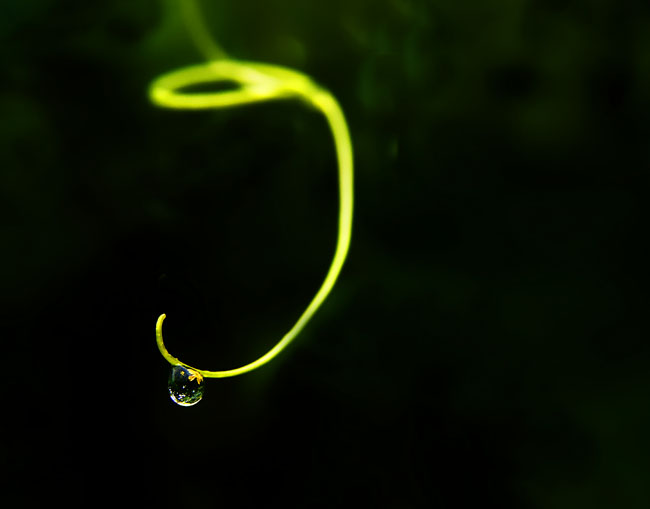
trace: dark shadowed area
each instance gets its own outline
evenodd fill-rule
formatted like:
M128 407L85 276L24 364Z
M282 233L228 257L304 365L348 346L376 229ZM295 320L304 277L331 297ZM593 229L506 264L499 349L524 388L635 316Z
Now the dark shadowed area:
M148 84L161 73L202 61L186 32L175 1L5 0L0 7L0 328L4 368L0 455L2 498L13 507L44 507L54 504L142 504L146 507L309 507L644 509L650 506L650 367L647 228L650 155L650 5L587 1L243 0L201 1L207 27L233 58L281 64L307 73L337 96L347 117L355 150L356 204L352 248L334 292L297 340L271 364L241 377L206 381L204 400L189 409L174 405L167 393L168 365L155 347L154 324L166 312L165 337L170 353L204 370L231 369L254 360L276 343L301 314L326 274L336 241L338 189L332 139L322 116L294 101L215 111L184 112L156 108L147 101Z

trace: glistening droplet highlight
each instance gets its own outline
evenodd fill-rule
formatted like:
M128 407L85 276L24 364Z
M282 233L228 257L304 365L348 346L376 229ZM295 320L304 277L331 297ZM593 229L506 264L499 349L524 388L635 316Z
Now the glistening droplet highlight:
M196 404L202 399L204 391L204 385L203 376L197 371L178 365L171 368L168 384L168 387L171 399L180 406L191 406Z

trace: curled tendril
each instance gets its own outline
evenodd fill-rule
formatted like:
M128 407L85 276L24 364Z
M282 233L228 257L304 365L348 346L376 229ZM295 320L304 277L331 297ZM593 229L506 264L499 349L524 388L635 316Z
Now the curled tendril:
M171 365L181 365L198 372L204 377L219 378L236 376L253 370L272 360L296 337L328 296L339 275L350 245L353 205L353 160L352 147L348 127L340 106L334 97L305 74L288 68L262 63L239 61L229 58L221 48L213 41L204 25L196 4L190 0L185 0L182 4L188 28L195 43L209 61L204 63L186 67L161 75L152 82L149 89L149 97L154 104L162 107L176 109L194 109L227 108L275 100L299 100L321 112L327 121L332 134L337 157L339 193L338 234L335 252L328 271L319 289L296 323L273 348L256 360L239 368L221 371L208 371L187 365L169 353L163 343L162 324L167 315L161 314L156 323L156 341L161 354ZM225 81L238 84L236 88L222 91L194 93L180 91L186 86Z

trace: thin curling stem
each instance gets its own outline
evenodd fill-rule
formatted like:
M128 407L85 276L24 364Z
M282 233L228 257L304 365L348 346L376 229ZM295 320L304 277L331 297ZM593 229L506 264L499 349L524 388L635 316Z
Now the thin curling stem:
M239 61L225 57L202 64L179 69L158 77L150 86L149 95L152 102L158 106L176 109L203 109L237 107L245 104L284 99L297 99L312 106L324 115L332 134L337 157L339 192L338 233L335 252L328 271L320 287L307 307L294 325L275 346L258 359L239 368L221 371L208 371L185 364L168 352L163 342L162 325L166 315L161 314L156 323L156 341L161 354L171 365L181 365L198 372L205 377L220 378L236 376L259 368L270 361L289 345L302 330L330 293L339 275L348 252L350 243L353 211L353 153L348 127L343 113L336 99L326 90L317 85L306 75L297 71L274 65ZM205 93L183 93L180 89L193 85L224 80L239 83L239 89ZM211 43L203 47L219 48L210 38L202 23L188 26L198 42L201 29ZM196 19L201 20L193 0L191 4Z
M181 0L180 5L187 29L192 38L195 45L207 60L214 60L227 58L227 54L216 42L210 35L206 27L199 9L195 0Z

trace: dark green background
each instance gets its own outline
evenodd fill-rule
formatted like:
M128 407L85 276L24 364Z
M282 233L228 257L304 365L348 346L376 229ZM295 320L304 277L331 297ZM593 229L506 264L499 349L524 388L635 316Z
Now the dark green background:
M203 2L208 27L233 57L286 65L307 72L339 98L350 124L356 159L356 212L351 254L331 296L295 344L268 366L240 378L207 381L204 401L189 409L173 406L166 389L168 366L155 348L154 326L158 313L167 312L166 337L170 352L203 369L228 369L255 359L277 341L301 313L325 274L335 244L337 195L335 161L325 120L294 101L213 112L182 112L153 108L146 98L147 85L159 73L202 60L184 30L173 1L10 1L0 6L0 334L3 354L2 497L21 506L58 502L220 507L280 503L287 507L386 507L647 508L650 503L648 291L647 200L650 164L650 8L621 2L392 0Z

